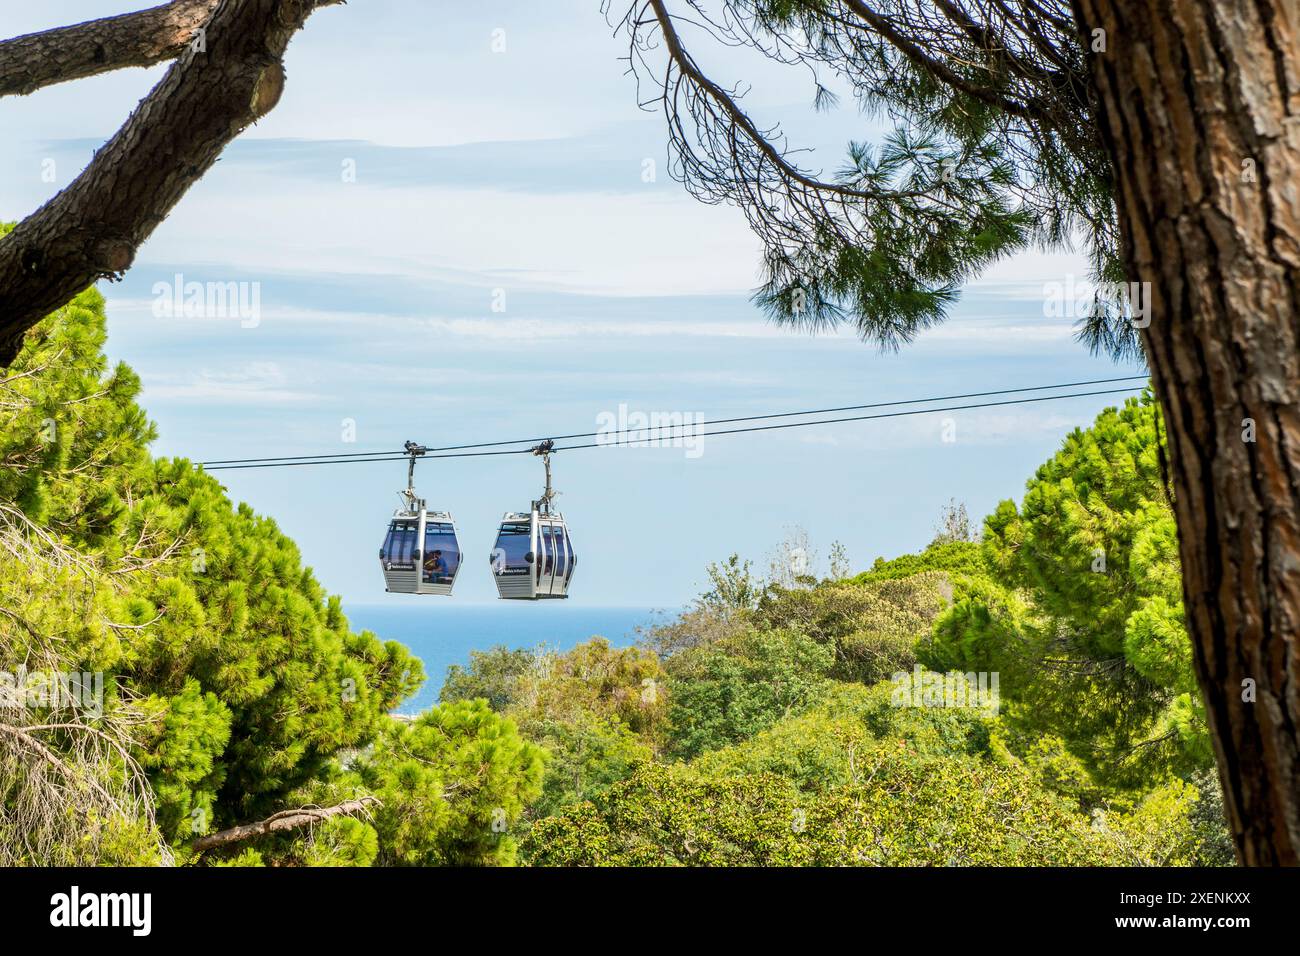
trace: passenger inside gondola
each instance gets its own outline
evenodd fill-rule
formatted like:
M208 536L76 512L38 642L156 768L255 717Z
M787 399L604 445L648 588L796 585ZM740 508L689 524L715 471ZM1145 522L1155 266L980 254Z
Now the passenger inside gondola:
M422 564L422 576L425 583L448 584L454 580L461 553L451 523L430 520L426 526L424 542L424 558Z
M428 554L424 563L425 581L432 583L444 582L448 574L449 568L440 550L435 550Z

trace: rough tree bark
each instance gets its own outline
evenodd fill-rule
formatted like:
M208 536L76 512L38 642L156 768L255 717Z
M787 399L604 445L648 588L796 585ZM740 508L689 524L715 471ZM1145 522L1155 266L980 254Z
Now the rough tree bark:
M175 0L170 3L140 11L19 37L0 42L0 96L30 93L45 86L86 77L125 67L146 67L178 57L211 14L219 0Z
M1300 234L1300 16L1293 0L1074 0L1085 43L1091 48L1104 29L1105 49L1090 56L1106 144L1113 162L1120 222L1130 280L1151 282L1152 322L1142 335L1167 424L1189 629L1239 861L1247 865L1300 865Z
M203 176L231 140L277 104L285 81L282 59L290 39L315 9L343 0L221 0L206 25L204 51L186 47L163 78L75 181L0 240L0 368L12 363L27 329L100 278L117 278L132 264L136 251L191 186Z

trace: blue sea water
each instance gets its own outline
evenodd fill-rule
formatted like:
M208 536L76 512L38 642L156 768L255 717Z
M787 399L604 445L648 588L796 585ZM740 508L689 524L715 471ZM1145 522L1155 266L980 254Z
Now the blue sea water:
M471 650L486 650L496 645L531 648L541 644L564 651L599 634L615 646L628 646L637 640L636 628L668 621L678 610L643 607L586 607L559 602L505 602L483 605L455 605L438 598L398 598L390 605L345 605L345 612L354 630L370 629L383 640L394 640L407 646L424 664L428 680L416 696L399 707L401 713L416 713L436 703L449 664L468 664Z

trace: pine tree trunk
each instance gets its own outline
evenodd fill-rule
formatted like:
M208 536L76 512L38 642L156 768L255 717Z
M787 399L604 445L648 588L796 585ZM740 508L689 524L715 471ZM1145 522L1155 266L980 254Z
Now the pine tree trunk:
M1291 0L1075 0L1076 16L1088 46L1102 127L1111 158L1129 281L1150 282L1151 319L1143 339L1166 420L1190 633L1239 861L1247 865L1300 865L1300 401L1300 6Z

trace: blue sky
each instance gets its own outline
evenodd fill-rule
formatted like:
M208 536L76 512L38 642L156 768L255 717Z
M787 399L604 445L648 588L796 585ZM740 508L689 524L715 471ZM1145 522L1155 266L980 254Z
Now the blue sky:
M759 249L736 209L699 205L665 174L662 119L639 110L622 52L594 2L459 4L360 0L316 14L289 50L287 91L274 113L238 140L145 245L124 282L106 285L111 352L141 373L144 403L160 429L156 452L195 460L393 449L409 438L433 445L595 430L602 411L695 412L709 419L1106 377L1140 371L1091 356L1073 338L1070 320L1043 317L1043 284L1087 274L1081 255L1032 253L1004 262L966 289L949 322L896 354L882 354L846 333L814 337L773 327L748 301L758 277ZM699 590L705 564L735 551L764 565L791 528L803 527L822 558L840 540L855 566L925 546L948 499L962 500L977 517L1012 496L1072 427L1087 424L1108 401L1096 398L708 439L697 458L678 448L599 449L556 456L556 482L580 557L572 602L595 605L681 605ZM375 555L405 475L400 463L217 473L233 496L277 520L328 588L354 603L442 599L385 598ZM69 182L162 73L130 70L0 101L0 218L19 219ZM425 463L416 482L431 504L454 512L469 559L454 601L490 601L494 593L486 559L501 512L523 507L540 489L540 464L521 456ZM748 103L762 121L781 119L794 140L817 148L804 165L835 169L850 138L870 138L874 127L850 107L814 116L806 77L732 54L702 59L725 78L754 81ZM156 317L153 288L180 273L187 281L259 283L260 319ZM0 33L10 36L151 4L54 0L0 11ZM956 442L941 440L946 417L956 420ZM344 443L345 421L355 422L355 443Z

